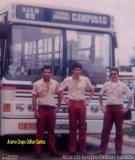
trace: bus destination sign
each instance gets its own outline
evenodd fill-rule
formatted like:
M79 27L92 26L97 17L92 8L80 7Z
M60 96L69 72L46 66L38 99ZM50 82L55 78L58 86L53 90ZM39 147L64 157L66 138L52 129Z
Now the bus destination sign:
M81 25L85 26L98 27L109 28L110 26L110 16L102 14L92 13L80 12L76 11L72 11L60 9L45 8L32 6L21 5L17 5L16 8L16 17L19 19L21 19L35 21L44 22L57 23L75 25Z

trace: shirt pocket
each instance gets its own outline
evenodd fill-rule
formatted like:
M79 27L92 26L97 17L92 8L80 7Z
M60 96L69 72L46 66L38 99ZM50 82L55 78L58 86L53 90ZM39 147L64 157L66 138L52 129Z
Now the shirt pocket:
M122 98L124 94L124 90L122 88L118 87L116 91L116 96L120 98Z
M46 88L39 88L38 91L38 97L41 98L42 98L48 95L48 89Z
M113 91L109 89L106 91L106 93L108 96L112 96L113 95Z
M86 84L82 82L80 82L77 87L78 89L82 90L86 90L87 88Z

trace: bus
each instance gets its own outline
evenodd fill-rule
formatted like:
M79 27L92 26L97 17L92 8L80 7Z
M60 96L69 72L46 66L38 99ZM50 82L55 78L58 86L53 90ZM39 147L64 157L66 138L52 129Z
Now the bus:
M98 94L103 84L107 78L107 73L110 67L115 66L115 49L117 46L116 34L114 28L114 17L110 15L102 13L90 11L80 10L72 8L68 8L53 6L29 4L13 3L0 9L0 136L11 135L35 134L36 119L34 117L32 102L32 96L31 92L33 83L41 77L41 68L46 64L50 64L53 69L53 79L54 77L60 84L64 78L70 75L70 68L73 63L78 63L82 65L82 74L88 76L95 88L95 93L90 103L89 104L88 93L86 93L86 101L88 101L87 110L87 117L86 121L87 125L87 133L101 133L103 120L103 115L99 105ZM68 122L68 108L62 101L62 108L57 114L56 125L55 130L56 134L67 134L69 125ZM57 94L56 96L56 106L57 104Z

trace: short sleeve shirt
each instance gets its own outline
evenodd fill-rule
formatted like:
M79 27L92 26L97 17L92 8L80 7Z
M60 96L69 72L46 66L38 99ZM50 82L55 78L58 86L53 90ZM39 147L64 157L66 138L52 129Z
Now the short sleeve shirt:
M124 83L120 81L116 82L116 83L109 81L107 82L106 82L100 92L100 95L106 95L107 97L107 102L108 106L110 104L123 104L124 97L126 94L127 98L132 97L132 93L125 83Z
M61 85L60 85L59 89L60 91L66 89L67 89L68 93L68 97L69 99L78 100L85 100L85 96L84 95L86 90L90 90L94 88L93 87L90 81L87 77L83 76L80 76L80 78L76 83L76 79L75 81L72 76L70 77L65 78Z
M37 104L40 105L49 105L54 106L55 104L55 98L54 98L56 91L58 87L58 82L52 79L50 81L48 84L43 81L45 80L41 79L40 80L34 83L33 86L32 95L35 95L37 98Z

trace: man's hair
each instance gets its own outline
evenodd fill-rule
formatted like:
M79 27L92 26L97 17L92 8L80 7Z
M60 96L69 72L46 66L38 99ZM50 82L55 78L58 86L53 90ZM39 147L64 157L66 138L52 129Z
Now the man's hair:
M119 76L119 69L115 67L112 67L110 70L110 75L112 71L116 71Z
M42 73L43 73L45 69L49 69L52 73L52 69L51 65L44 65L42 69Z
M78 63L74 63L71 68L71 70L75 70L73 69L78 68L82 69L82 65Z

